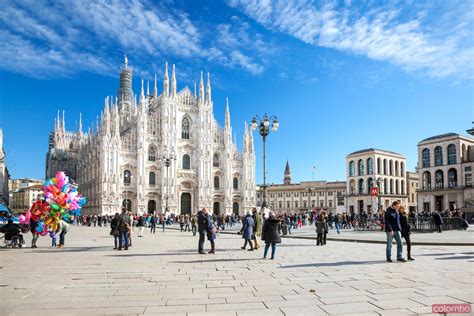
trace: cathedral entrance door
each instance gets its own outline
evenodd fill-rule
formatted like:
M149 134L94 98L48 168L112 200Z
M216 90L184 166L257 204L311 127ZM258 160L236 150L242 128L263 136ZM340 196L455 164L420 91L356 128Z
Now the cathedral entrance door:
M181 215L190 214L191 214L191 194L189 193L182 193L181 196Z
M154 214L156 210L156 201L154 200L149 200L148 203L148 208L147 206L148 212L148 214Z
M216 215L220 215L220 203L218 202L214 202L213 207L213 213Z
M239 204L236 202L234 202L233 205L233 212L235 215L239 215Z

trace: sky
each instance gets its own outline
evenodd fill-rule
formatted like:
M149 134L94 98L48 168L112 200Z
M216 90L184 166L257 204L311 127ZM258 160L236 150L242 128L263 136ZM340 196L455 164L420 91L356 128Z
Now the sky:
M44 178L49 133L58 110L66 111L66 129L75 130L81 112L85 129L94 123L103 106L105 96L117 94L119 71L126 53L134 73L134 91L138 94L140 79L153 81L154 73L158 75L160 92L165 62L176 65L178 89L193 86L201 71L211 73L215 117L220 124L224 123L225 97L229 98L232 127L237 136L238 148L242 147L244 121L250 122L254 115L277 115L280 129L267 138L267 183L282 183L285 164L289 160L294 182L313 180L312 165L316 166L315 180L345 180L346 171L345 158L350 152L373 147L397 152L407 156L407 170L414 170L417 163L417 143L426 137L449 132L465 135L474 118L474 5L472 1L322 1L300 0L157 1L141 0L68 1L0 0L0 126L3 130L7 165L13 178L25 177ZM260 135L254 134L257 159L257 182L262 183L262 143Z

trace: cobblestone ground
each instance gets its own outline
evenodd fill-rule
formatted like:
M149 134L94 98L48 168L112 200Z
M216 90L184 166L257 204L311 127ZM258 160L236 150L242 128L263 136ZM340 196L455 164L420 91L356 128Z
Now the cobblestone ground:
M431 305L441 303L473 303L474 247L421 246L413 248L414 263L385 263L385 245L333 241L324 247L316 247L313 240L286 239L278 246L276 260L262 260L263 250L251 252L241 250L242 242L241 236L221 234L217 241L217 253L213 255L200 255L196 253L197 237L173 230L151 235L147 230L144 238L137 238L135 231L131 250L119 252L112 250L112 240L106 228L72 227L66 241L67 247L62 249L49 248L50 238L40 238L38 249L2 249L0 257L0 295L2 304L1 315L77 315L114 314L199 315L204 314L227 315L263 315L390 314L397 315L431 313Z

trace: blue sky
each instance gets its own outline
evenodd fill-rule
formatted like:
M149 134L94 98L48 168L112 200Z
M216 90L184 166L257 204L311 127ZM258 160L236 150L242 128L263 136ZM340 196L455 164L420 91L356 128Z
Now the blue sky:
M407 170L414 170L417 160L417 142L427 137L448 132L464 134L473 119L474 64L473 3L468 1L247 1L243 0L215 1L80 1L4 1L0 15L0 124L3 129L7 164L13 177L43 177L49 132L52 128L57 110L65 110L67 129L74 130L81 112L86 127L94 123L103 106L104 96L117 93L119 69L126 53L134 70L134 91L139 91L139 79L151 80L158 73L160 89L165 60L176 65L179 89L193 85L201 70L211 73L215 114L221 125L224 120L225 97L229 97L232 124L241 148L244 121L250 121L254 114L276 114L280 122L280 129L268 138L268 178L270 183L281 183L286 159L290 161L294 181L312 180L311 166L316 165L316 180L345 180L345 156L352 151L372 147L395 151L407 156ZM257 158L257 182L262 180L261 137L255 134Z

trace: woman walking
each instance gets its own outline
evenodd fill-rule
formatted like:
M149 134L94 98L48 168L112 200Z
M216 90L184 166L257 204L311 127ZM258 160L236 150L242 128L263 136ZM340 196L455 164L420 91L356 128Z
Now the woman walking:
M273 260L275 256L276 248L276 244L281 242L281 238L278 232L278 228L280 224L280 222L275 216L274 212L270 210L268 219L265 222L262 228L262 238L265 242L264 256L263 259L266 259L267 254L270 246L272 247L271 258Z
M37 248L36 243L39 236L39 235L36 230L36 228L38 225L38 223L34 220L31 217L30 220L30 232L32 233L32 237L31 248Z
M321 245L322 247L323 245L323 236L325 232L326 228L326 223L325 223L323 215L319 215L315 225L316 225L317 241L317 246Z
M110 235L114 237L114 250L118 249L119 231L119 213L117 212L111 222L111 228Z
M241 249L245 250L247 245L247 242L250 246L250 247L249 251L253 251L254 249L252 241L254 232L253 233L255 224L251 214L249 213L248 212L242 223L242 228L241 233L242 231L242 238L246 241Z
M403 206L399 207L400 218L401 234L403 238L404 238L406 242L407 252L407 258L410 262L415 260L411 257L411 241L410 239L411 229L410 225L408 221L408 215L407 215Z
M138 233L138 237L143 237L145 226L145 219L143 215L140 215L140 216L137 222Z

